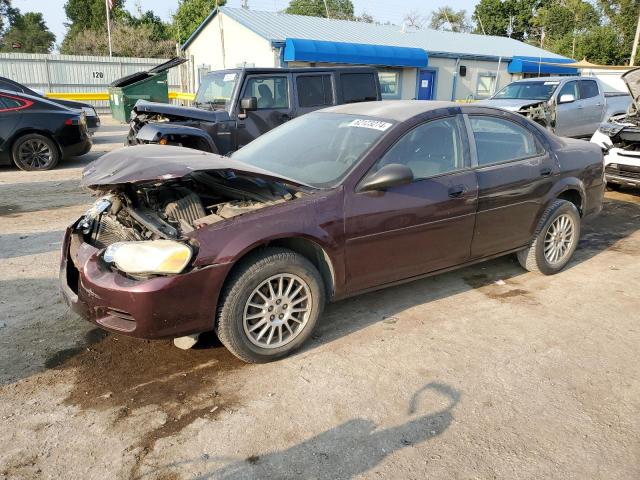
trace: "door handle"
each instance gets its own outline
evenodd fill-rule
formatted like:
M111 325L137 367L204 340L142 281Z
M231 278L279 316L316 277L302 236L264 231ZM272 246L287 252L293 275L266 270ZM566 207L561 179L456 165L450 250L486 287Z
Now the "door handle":
M453 186L448 189L448 196L452 198L459 198L463 196L463 195L466 191L466 187L462 185L455 185L457 186Z
M549 176L551 175L552 171L552 169L548 167L547 167L540 169L540 176L544 177Z

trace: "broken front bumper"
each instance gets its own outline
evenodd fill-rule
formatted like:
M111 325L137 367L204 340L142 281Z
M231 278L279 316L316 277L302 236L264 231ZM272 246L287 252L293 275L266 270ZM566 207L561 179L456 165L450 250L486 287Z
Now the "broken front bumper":
M605 176L607 183L612 183L624 186L640 187L640 152L631 152L616 148L611 148L605 156Z
M141 280L133 279L112 270L99 257L100 250L83 241L81 236L68 228L63 243L60 270L60 281L62 297L72 310L87 320L109 331L135 337L149 339L172 338L213 330L218 296L230 267L229 263L216 265L182 274L169 276L159 276Z

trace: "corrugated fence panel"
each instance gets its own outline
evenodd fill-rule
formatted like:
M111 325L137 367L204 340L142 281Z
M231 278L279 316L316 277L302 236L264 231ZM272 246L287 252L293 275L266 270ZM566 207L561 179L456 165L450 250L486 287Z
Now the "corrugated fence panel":
M147 70L167 61L167 59L120 57L86 56L45 54L0 53L0 76L7 77L40 92L106 92L108 85L118 78L141 71ZM181 75L178 67L169 70L169 90L185 91L180 82ZM91 102L102 113L108 111L108 102L104 101Z

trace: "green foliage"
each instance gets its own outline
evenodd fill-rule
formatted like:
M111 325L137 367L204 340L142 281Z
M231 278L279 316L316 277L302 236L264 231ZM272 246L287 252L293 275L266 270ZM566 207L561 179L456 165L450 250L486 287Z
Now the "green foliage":
M553 3L553 0L481 0L476 6L472 17L476 24L476 33L485 33L489 35L509 36L522 41L536 37L535 27L532 23L532 19L538 9L548 4Z
M106 20L107 16L104 0L67 0L64 6L65 13L69 21L66 25L68 29L61 46L61 53L68 54L73 54L75 53L71 45L74 39L80 32L87 31L92 31L97 32L107 28ZM124 4L125 0L113 0L113 7L109 15L113 21L117 20L125 16Z
M11 6L11 0L0 0L0 35L2 34L5 28L13 23L19 14L19 10Z
M291 0L285 12L291 14L320 17L327 17L327 9L329 18L338 19L355 19L354 14L354 7L351 0L326 0L326 9L324 0Z
M23 14L17 12L12 19L11 24L2 37L0 44L0 51L9 52L40 53L49 53L54 45L55 40L55 36L48 28L43 18L42 13L30 12ZM22 47L18 50L11 47L15 43L19 43Z
M225 0L215 1L217 0L181 0L178 9L173 17L172 35L175 40L182 45L216 7L216 2L219 6L223 6L226 2Z
M472 26L468 19L466 10L455 11L450 7L441 7L432 12L429 27L435 30L441 30L457 32L469 32L472 30Z

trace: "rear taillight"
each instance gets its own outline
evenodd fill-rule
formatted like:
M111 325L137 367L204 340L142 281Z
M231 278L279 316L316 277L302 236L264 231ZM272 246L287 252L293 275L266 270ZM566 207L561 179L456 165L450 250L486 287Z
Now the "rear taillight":
M78 125L80 124L80 120L76 118L70 118L65 120L65 125L70 126L74 125Z

